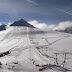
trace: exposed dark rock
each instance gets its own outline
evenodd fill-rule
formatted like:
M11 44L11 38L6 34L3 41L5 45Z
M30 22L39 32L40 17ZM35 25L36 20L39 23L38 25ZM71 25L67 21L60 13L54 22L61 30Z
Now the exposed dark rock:
M11 26L23 26L30 27L34 28L35 27L24 20L22 19L18 21L17 21L10 25Z
M6 30L6 25L4 24L3 23L0 27L0 31L5 30Z

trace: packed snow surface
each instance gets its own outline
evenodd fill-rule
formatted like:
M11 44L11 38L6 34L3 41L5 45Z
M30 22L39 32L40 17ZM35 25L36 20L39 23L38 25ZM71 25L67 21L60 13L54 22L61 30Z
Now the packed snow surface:
M1 69L0 67L0 72L39 72L39 68L41 67L36 67L36 65L42 66L43 65L52 64L53 66L55 62L56 64L56 53L60 53L57 57L58 65L61 66L63 65L64 57L65 57L64 53L67 53L66 57L66 61L64 67L70 70L69 72L72 72L72 55L71 57L72 53L72 35L65 33L53 31L43 31L36 28L27 27L21 26L11 26L6 29L8 30L2 31L0 33L0 54L8 51L10 52L9 54L2 57L0 57L0 61L2 64ZM60 70L62 68L54 67L51 69L47 69L42 71L45 72L64 72L66 71Z

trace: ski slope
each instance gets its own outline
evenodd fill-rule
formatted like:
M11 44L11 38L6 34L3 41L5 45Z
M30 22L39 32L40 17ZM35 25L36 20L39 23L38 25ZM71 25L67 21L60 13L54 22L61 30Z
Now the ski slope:
M11 27L8 27L6 31L1 31L0 34L0 53L6 52L8 51L11 53L2 57L0 57L0 63L1 61L3 65L2 66L3 69L0 68L3 71L1 72L5 72L6 69L7 71L8 72L9 69L9 72L39 72L39 67L36 67L36 65L40 65L40 66L48 64L55 64L53 63L57 60L55 59L56 57L54 53L64 53L66 52L71 53L72 49L71 50L72 44L71 45L72 39L72 35L66 34L67 33L62 33L54 31L43 31L36 28L33 28L21 26L13 26L15 27L9 26ZM67 57L66 64L65 62L65 67L66 67L71 70L72 70L71 65L72 67L72 59L71 54L68 54ZM62 54L58 56L58 61L59 65L63 65L62 64L64 58L64 55ZM51 69L42 71L45 72L62 72L64 71L60 71L55 68L53 70ZM13 64L16 63L18 64Z

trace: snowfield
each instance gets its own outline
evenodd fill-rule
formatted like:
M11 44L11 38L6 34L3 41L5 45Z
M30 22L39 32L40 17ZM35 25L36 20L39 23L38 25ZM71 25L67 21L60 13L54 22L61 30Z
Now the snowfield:
M0 54L1 54L5 52L9 51L10 53L6 55L2 55L4 56L0 57L0 61L2 64L0 68L0 72L40 72L39 70L43 68L44 68L42 72L72 72L72 35L66 33L53 31L43 31L36 28L33 28L21 26L11 26L6 29L8 30L2 31L0 33ZM64 68L63 66L64 64ZM45 65L47 66L44 66Z

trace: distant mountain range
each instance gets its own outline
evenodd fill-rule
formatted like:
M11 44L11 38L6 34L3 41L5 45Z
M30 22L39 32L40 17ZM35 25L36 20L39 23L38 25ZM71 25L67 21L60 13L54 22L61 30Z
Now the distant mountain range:
M23 26L27 27L36 28L34 26L25 21L26 20L21 19L21 20L16 21L12 24L9 26ZM56 30L56 31L68 33L72 34L72 27L68 27L64 30ZM5 30L6 30L6 26L7 25L3 24L1 25L0 26L0 31Z

